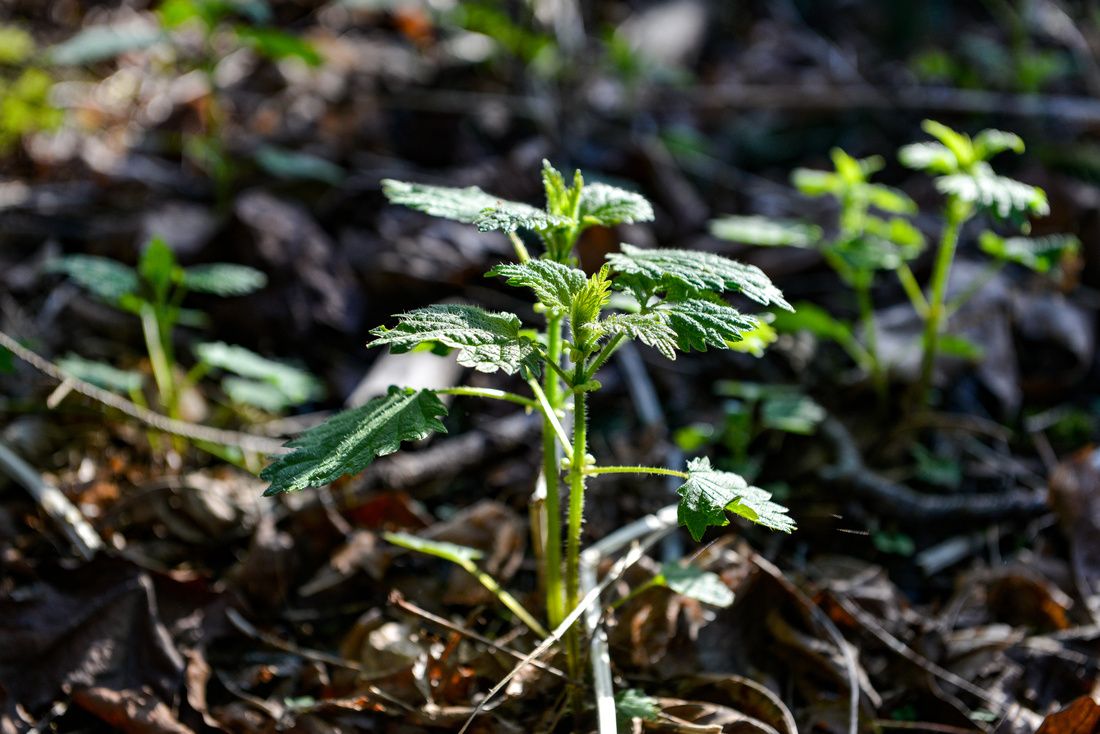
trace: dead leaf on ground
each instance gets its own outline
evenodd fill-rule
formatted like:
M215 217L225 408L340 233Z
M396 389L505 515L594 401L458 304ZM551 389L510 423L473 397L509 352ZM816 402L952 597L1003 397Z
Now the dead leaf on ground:
M1046 717L1036 734L1100 734L1100 705L1091 696L1081 696L1059 711Z

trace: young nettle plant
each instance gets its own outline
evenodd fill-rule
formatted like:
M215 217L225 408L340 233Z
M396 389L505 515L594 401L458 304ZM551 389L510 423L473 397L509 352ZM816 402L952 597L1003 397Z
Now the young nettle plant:
M791 531L795 524L767 492L752 486L737 474L715 470L707 458L692 459L684 470L659 467L600 465L588 451L589 396L600 389L596 374L625 340L638 340L674 360L678 352L726 348L758 325L756 319L740 312L722 299L725 292L738 292L759 304L790 308L780 292L759 269L709 253L667 249L644 249L626 244L591 276L575 266L573 247L585 228L653 219L652 206L640 195L600 183L586 184L578 171L569 185L559 172L544 162L545 209L500 199L475 188L456 189L393 181L382 182L389 200L431 214L509 233L519 261L497 265L487 275L532 292L545 321L534 337L514 313L487 311L473 305L435 305L397 315L395 326L375 328L372 345L403 353L426 343L455 350L459 363L482 372L520 376L529 386L529 395L474 387L412 390L398 387L360 407L337 415L287 444L293 451L277 458L261 475L270 482L269 495L323 485L362 470L377 457L396 451L402 442L418 440L445 429L441 419L448 413L439 395L469 396L508 401L542 414L543 479L546 489L545 522L532 529L542 542L547 622L556 628L578 604L578 573L586 484L590 478L608 474L655 474L681 477L679 519L698 541L709 527L727 525L729 512L780 531ZM572 673L579 674L579 637L572 631L565 645ZM532 259L517 230L531 232L543 246L542 256ZM631 310L608 313L613 290L621 291ZM563 538L563 500L567 505Z
M855 159L840 150L833 150L834 172L796 169L792 181L805 195L832 195L840 205L836 238L824 238L820 228L805 223L759 217L727 217L713 221L710 229L717 237L759 245L816 248L856 294L863 334L861 344L850 325L813 304L800 304L796 314L780 314L775 323L779 329L808 331L840 344L872 377L881 395L886 390L886 375L876 348L872 284L877 271L892 270L923 323L920 371L914 394L914 405L926 405L937 355L948 347L958 354L971 355L974 349L963 341L945 339L943 332L948 318L972 297L1004 264L1015 263L1046 274L1080 247L1076 237L1055 235L1040 238L1004 237L988 230L979 237L980 249L992 258L988 272L948 303L947 283L963 224L983 213L1007 227L1027 230L1029 216L1048 214L1047 199L1042 189L996 174L988 161L1002 151L1024 152L1023 142L1016 134L986 129L972 138L933 121L925 121L922 128L939 141L907 145L898 152L903 165L934 175L936 188L945 196L944 225L926 293L921 288L908 263L924 250L924 237L905 217L916 213L916 205L900 191L869 181L869 176L882 168L882 158ZM895 215L885 219L874 211Z
M840 206L834 236L825 237L821 228L801 222L754 217L724 217L711 222L711 232L720 238L763 246L789 246L816 249L839 276L855 293L863 342L857 340L853 326L818 309L799 306L798 312L779 320L779 328L809 328L820 336L836 341L871 378L880 397L884 400L887 387L886 375L878 353L872 291L877 271L894 271L907 288L919 289L908 263L924 249L924 237L906 217L917 213L917 206L907 195L893 188L870 181L870 177L885 166L880 156L857 159L838 148L831 150L835 171L795 169L791 180L799 191L809 196L832 196Z
M145 248L136 269L108 258L86 255L69 255L50 262L48 270L64 274L98 299L139 318L159 402L170 418L180 418L182 396L212 369L229 373L220 385L233 403L275 413L320 397L321 383L307 372L260 356L242 347L216 343L198 343L194 348L196 362L186 374L182 374L176 357L175 336L178 326L202 326L206 315L181 305L189 291L227 297L244 296L265 286L266 275L250 267L227 263L212 263L185 268L179 265L169 245L157 237ZM134 402L146 408L141 374L71 356L60 363L67 373L109 390L128 394Z
M905 166L933 175L937 189L944 197L944 224L935 258L927 295L910 293L913 304L924 323L920 372L914 395L917 403L927 404L936 359L941 348L943 330L950 315L969 299L985 281L981 280L950 303L947 302L947 285L963 225L982 212L1007 226L1026 231L1030 229L1029 216L1046 216L1049 212L1047 197L1042 189L997 174L988 161L1001 152L1024 153L1024 142L1015 134L991 129L983 130L972 138L935 121L925 120L921 127L938 141L911 144L899 150L899 158ZM1075 251L1078 245L1076 238L1062 236L1032 240L1020 238L1003 239L991 232L981 237L981 248L994 258L994 270L1007 262L1014 262L1040 272L1048 271L1053 263Z

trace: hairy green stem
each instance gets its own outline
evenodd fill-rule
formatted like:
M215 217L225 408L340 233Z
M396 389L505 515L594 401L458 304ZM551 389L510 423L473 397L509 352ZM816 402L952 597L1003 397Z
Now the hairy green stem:
M946 313L945 304L946 290L957 245L960 228L968 213L962 203L952 197L948 199L946 210L946 219L935 261L930 284L929 306L922 338L922 355L919 378L914 393L915 405L925 405L928 401L933 372Z
M587 454L587 392L579 392L574 397L573 452L568 475L569 489L568 524L566 546L566 613L576 608L579 597L580 548L584 505L585 473ZM567 656L572 677L580 677L580 644L579 627L573 626L568 631L566 637ZM586 373L583 359L576 369L575 383L582 384L585 380Z
M553 370L547 370L543 376L544 382L541 394L549 410L544 413L542 432L543 466L542 470L546 489L546 524L544 548L545 554L545 586L547 617L551 627L557 628L565 615L561 560L562 544L560 489L557 431L563 431L554 411L559 407L562 399L558 376ZM547 317L547 349L548 363L555 363L561 358L562 342L562 315L554 314ZM541 533L541 528L536 528L534 532ZM562 438L562 447L568 443Z
M686 472L660 467L614 465L612 466L593 466L584 468L583 473L588 476L595 476L607 474L646 474L668 476L672 476L686 479L690 476Z

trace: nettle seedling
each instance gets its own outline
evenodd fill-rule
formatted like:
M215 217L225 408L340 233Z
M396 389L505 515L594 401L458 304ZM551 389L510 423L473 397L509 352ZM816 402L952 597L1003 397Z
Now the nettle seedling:
M797 312L780 316L776 326L783 330L807 329L819 336L837 342L871 378L881 399L885 399L887 387L886 375L878 352L872 290L877 271L894 271L902 281L918 288L908 263L922 252L925 244L924 237L907 218L917 212L917 205L901 191L869 180L885 166L879 155L857 160L837 147L831 153L835 171L795 169L791 180L799 191L808 196L831 196L839 206L835 234L825 238L822 228L806 223L757 217L724 217L711 222L711 233L724 239L764 246L786 246L815 249L854 292L859 316L862 344L850 323L831 316L812 304L798 304Z
M723 447L729 455L720 466L732 469L751 481L756 478L762 467L761 461L750 454L750 447L755 440L767 433L777 437L786 434L807 436L813 434L825 416L825 409L793 385L768 385L754 382L722 381L715 385L715 393L728 399L723 405L723 416L720 423L696 422L674 431L673 438L685 453L696 453L701 449L716 445Z
M81 66L113 59L125 53L153 48L164 49L178 75L198 75L205 83L208 93L197 102L198 129L183 129L180 140L180 151L184 157L211 178L219 206L226 206L240 161L227 149L226 141L231 105L219 80L219 63L245 48L260 58L275 62L293 59L308 66L318 66L322 61L320 54L306 39L275 27L273 8L267 0L163 0L156 8L154 16L157 24L93 25L50 49L47 57L55 66ZM253 150L254 161L266 172L279 178L303 178L335 183L343 177L343 170L334 164L316 156L265 145Z
M909 294L915 309L924 321L920 372L914 395L916 404L928 403L934 366L942 345L942 333L949 317L977 292L986 279L980 279L951 302L947 302L947 286L962 226L978 214L988 214L994 221L1025 232L1030 230L1029 217L1049 215L1049 206L1043 189L997 174L988 161L1001 152L1024 153L1024 142L1015 134L991 129L983 130L972 138L935 121L925 120L921 127L938 141L911 144L899 150L899 159L905 166L933 175L937 189L945 198L943 227L926 296L918 292ZM1053 263L1075 252L1079 245L1076 238L1065 236L1035 239L1013 238L1005 240L992 232L981 236L981 249L993 258L991 273L1010 261L1040 272L1049 271Z
M321 397L321 383L306 371L264 358L242 347L216 343L199 343L194 346L195 364L183 375L176 357L176 331L178 326L203 326L207 321L204 313L182 307L188 292L228 297L247 295L265 286L267 278L262 272L243 265L224 263L204 264L186 268L179 265L171 248L157 237L145 248L136 269L107 258L88 255L71 255L56 259L47 266L50 271L67 275L72 281L101 301L139 318L159 402L170 418L180 418L182 396L212 369L227 373L220 385L233 404L276 413ZM63 369L73 376L109 390L129 395L134 402L145 408L142 374L70 355L60 362Z
M680 477L679 520L698 541L709 527L728 525L730 512L772 529L789 532L795 527L785 509L737 474L715 470L707 458L692 459L684 470L657 467L600 465L588 452L589 396L601 388L595 376L625 340L638 340L673 360L678 352L727 348L758 327L758 320L728 305L722 294L733 291L763 305L790 308L780 292L760 269L709 253L669 249L645 249L626 244L591 276L575 266L574 245L585 228L652 220L652 207L641 195L600 183L586 184L578 171L570 183L546 162L541 173L547 201L544 209L501 199L473 187L460 189L386 180L382 188L391 202L434 215L509 234L519 262L496 265L487 275L532 292L545 322L538 331L526 328L517 314L487 311L473 305L435 305L396 315L396 325L374 329L372 346L403 353L426 344L454 350L460 364L482 372L517 376L527 383L529 394L474 387L416 390L398 387L358 408L338 414L287 444L293 451L277 458L261 475L271 483L267 495L324 485L362 470L378 457L396 451L402 442L419 440L445 429L442 419L448 413L440 395L470 396L512 402L542 415L542 481L545 485L545 515L532 529L540 541L548 624L558 627L579 602L579 559L587 479L609 474L653 474ZM567 636L566 652L572 674L580 677L579 637L574 628ZM531 232L542 246L542 256L532 259L518 231ZM629 310L608 313L613 291L619 291Z
M988 161L1002 151L1024 152L1023 142L1016 134L986 129L972 138L933 121L925 121L922 128L939 141L907 145L898 152L903 165L934 175L937 190L945 196L944 223L926 293L922 290L909 264L925 247L923 236L906 217L916 214L916 205L901 191L869 181L869 176L883 167L881 157L858 160L839 150L833 150L834 172L795 170L792 181L805 195L832 195L840 205L836 237L825 238L820 228L806 223L757 217L727 217L712 221L711 230L717 237L759 245L816 248L855 292L862 326L862 343L851 325L813 304L799 304L795 314L778 314L774 325L781 330L807 330L821 338L837 342L871 376L881 397L886 392L886 374L876 347L874 313L871 291L877 271L892 271L923 323L920 374L913 394L915 406L927 404L933 369L939 353L947 351L958 356L976 356L975 346L942 333L948 318L980 290L1005 264L1015 263L1041 273L1051 273L1080 247L1077 238L1065 234L1037 238L1007 237L988 231L979 238L980 249L992 258L987 272L951 301L946 301L948 280L963 224L983 213L1004 227L1027 230L1029 216L1046 216L1049 207L1042 189L996 174ZM880 217L875 211L895 216Z

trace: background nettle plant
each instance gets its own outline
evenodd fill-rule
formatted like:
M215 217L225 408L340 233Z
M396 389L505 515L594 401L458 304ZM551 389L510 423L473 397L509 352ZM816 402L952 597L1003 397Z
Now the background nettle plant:
M698 541L709 527L728 525L730 513L785 533L796 527L784 508L736 473L715 470L707 457L690 460L684 470L657 467L600 465L588 452L589 395L601 387L595 375L624 341L638 340L674 360L678 352L729 348L760 327L756 317L742 313L725 301L724 293L736 292L762 305L791 309L780 292L760 269L709 253L670 249L645 249L626 244L591 276L576 266L573 250L579 236L588 227L652 220L652 207L641 195L603 184L586 184L578 171L569 185L558 171L544 161L545 209L503 200L475 188L456 189L384 180L383 189L391 201L431 214L509 233L519 262L497 265L487 275L531 291L546 322L538 333L525 329L517 314L487 311L472 305L434 305L397 315L396 326L375 328L372 347L384 346L401 353L425 344L455 350L459 363L482 372L517 375L528 383L529 395L484 388L458 387L435 390L392 387L387 395L335 416L287 444L293 451L276 459L261 475L271 483L268 495L322 485L362 470L377 457L396 451L402 443L443 431L447 410L439 395L470 396L509 401L540 413L543 420L543 479L546 487L546 516L532 529L542 541L547 621L556 628L577 605L580 545L586 482L592 476L623 473L671 475L682 478L678 519ZM566 646L571 672L579 676L579 639L572 631ZM532 233L544 247L542 257L532 260L518 230ZM562 485L568 487L564 541L562 530ZM621 291L622 308L611 312L612 291ZM515 611L512 597L501 597ZM416 551L424 548L402 541Z
M892 271L923 323L921 371L914 392L916 406L926 404L937 355L948 348L959 356L971 356L979 349L959 339L948 342L943 336L947 320L1003 266L1012 262L1043 274L1055 271L1063 259L1077 252L1080 242L1072 235L1051 235L1039 238L1007 237L986 230L979 238L980 249L992 259L987 273L948 303L947 285L962 226L982 213L1001 226L1028 232L1030 216L1045 216L1050 212L1044 190L997 174L988 161L1003 151L1024 152L1024 142L1014 133L985 129L972 138L935 121L926 120L921 127L938 141L911 144L899 149L899 160L906 166L933 175L937 189L945 198L943 216L945 221L926 294L908 264L924 251L925 237L909 220L919 209L905 193L868 179L885 164L879 155L857 160L838 148L831 151L835 171L795 169L791 182L807 196L832 196L839 206L835 234L827 235L822 228L803 222L755 216L727 216L711 221L711 233L724 239L763 246L783 246L816 249L856 295L862 342L851 324L810 303L799 303L797 313L780 315L775 324L780 330L804 330L839 344L869 375L884 403L889 383L876 344L876 328L871 291L877 271Z

